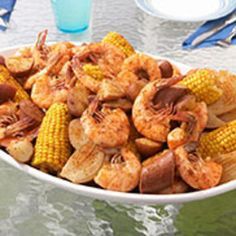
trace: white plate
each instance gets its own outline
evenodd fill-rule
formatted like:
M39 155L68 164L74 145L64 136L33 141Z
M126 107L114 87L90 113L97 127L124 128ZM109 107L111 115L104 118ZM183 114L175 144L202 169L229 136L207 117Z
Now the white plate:
M211 197L236 189L236 180L218 186L211 189L193 192L180 194L176 194L166 195L162 194L156 195L147 194L127 193L118 192L105 190L93 187L82 185L78 185L51 175L42 172L28 165L18 163L9 155L5 151L0 150L0 159L6 162L12 166L36 178L52 184L61 188L75 193L81 195L103 200L108 200L118 202L138 204L155 204L176 203L180 203L194 201L203 199ZM12 54L20 47L24 47L26 45L21 45L13 48L7 48L0 50L0 55L8 56ZM179 67L182 73L186 73L191 67L185 65L168 59L170 61L178 67ZM154 57L156 56L150 55Z
M166 19L178 21L203 21L208 20L217 19L224 16L233 11L236 7L236 0L135 0L135 1L139 8L151 15Z

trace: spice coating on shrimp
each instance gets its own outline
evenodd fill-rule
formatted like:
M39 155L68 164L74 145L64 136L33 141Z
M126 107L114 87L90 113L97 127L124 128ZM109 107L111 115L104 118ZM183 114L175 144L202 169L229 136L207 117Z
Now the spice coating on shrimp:
M108 148L113 147L121 146L127 143L128 137L129 137L130 127L129 123L128 118L125 113L125 112L118 108L116 109L111 109L100 105L98 99L94 99L91 103L87 110L82 114L81 119L81 123L84 129L86 135L96 144L102 147Z
M207 189L216 186L220 181L222 174L222 166L210 160L203 160L196 152L197 142L191 142L179 147L175 150L176 162L177 168L182 178L187 184L196 189Z
M74 55L72 62L72 67L75 74L79 80L83 83L85 87L96 93L98 91L101 81L91 75L87 74L82 67L87 64L94 65L98 66L102 74L104 79L111 79L115 78L120 71L122 65L125 58L125 54L114 46L109 44L103 43L92 43L87 45L82 46L80 50Z
M190 110L192 111L186 111L186 115L190 116L189 122L184 122L178 127L170 131L167 137L167 143L169 148L173 150L174 149L188 142L193 141L198 141L201 134L205 128L207 124L208 118L208 114L207 105L203 102L198 103L200 102L193 101L192 107L193 105L194 107Z
M132 151L127 148L122 148L121 151L115 154L111 157L105 161L102 167L99 171L94 180L98 185L106 189L117 191L127 192L132 190L138 185L140 176L141 166L139 159Z
M55 61L51 64L43 71L38 76L33 85L31 93L31 97L34 102L41 108L48 109L53 103L60 102L66 103L68 95L68 90L73 83L72 76L70 72L70 64L66 63L69 59L68 55L59 54L55 59Z
M134 54L125 60L122 66L122 70L121 71L117 77L116 80L120 85L123 89L128 97L132 100L134 100L137 96L142 88L150 81L155 81L153 80L161 79L161 73L156 60L151 57L144 54Z
M8 102L0 106L1 115L0 118L0 146L4 146L7 147L11 141L18 141L21 139L26 138L30 141L34 139L37 135L37 131L43 118L44 114L36 105L29 100L22 100L19 104ZM5 109L5 114L4 112Z
M161 93L159 92L164 91L165 95L165 89L169 89L173 85L177 83L179 79L178 78L174 78L169 80L156 80L148 83L141 91L135 101L133 107L132 112L132 116L134 124L138 131L146 137L154 141L165 142L168 134L170 130L170 122L173 117L172 113L174 110L174 99L177 99L187 93L187 91L185 88L175 85L177 86L173 88L173 92L178 92L172 96L167 96L166 101L161 104L155 104L155 101ZM173 97L173 102L171 101Z

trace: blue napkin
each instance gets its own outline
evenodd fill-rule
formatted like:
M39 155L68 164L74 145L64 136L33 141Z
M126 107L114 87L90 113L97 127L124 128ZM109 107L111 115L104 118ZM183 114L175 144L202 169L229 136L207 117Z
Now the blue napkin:
M1 18L5 21L3 22L7 22L8 23L10 19L11 14L13 10L14 6L16 2L16 0L0 0L0 8L3 8L7 10L8 12L2 16L0 18ZM6 27L2 25L0 25L0 31L5 31L6 29Z
M217 25L225 20L231 13L230 14L224 17L214 20L208 21L201 26L191 35L184 41L182 45L183 49L187 49L191 48L191 44L194 39L198 36L207 31L213 28ZM236 24L236 22L230 25L226 26L226 27L217 33L213 35L204 41L200 44L195 47L196 48L202 48L212 46L214 46L217 41L225 38L228 36ZM236 39L235 37L232 41L232 44L236 44Z

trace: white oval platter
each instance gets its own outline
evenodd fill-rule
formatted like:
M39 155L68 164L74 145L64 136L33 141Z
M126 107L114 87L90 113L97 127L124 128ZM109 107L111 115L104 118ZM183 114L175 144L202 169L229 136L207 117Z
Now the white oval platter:
M118 202L133 204L144 205L164 204L171 203L181 203L195 201L204 199L222 194L232 190L236 189L236 180L220 185L210 189L205 190L186 193L178 194L149 194L127 193L105 190L94 187L84 185L80 185L72 183L68 181L45 173L38 170L30 166L25 164L21 164L16 161L9 155L4 151L0 149L0 160L5 162L23 172L38 179L43 181L54 185L65 190L73 192L77 194L97 199ZM19 45L14 47L0 49L0 55L6 56L12 55L17 49L30 45ZM186 73L191 67L174 61L167 58L166 59L170 61L180 69L182 73ZM150 55L152 56L157 58L155 55ZM158 57L158 59L164 59L159 57Z

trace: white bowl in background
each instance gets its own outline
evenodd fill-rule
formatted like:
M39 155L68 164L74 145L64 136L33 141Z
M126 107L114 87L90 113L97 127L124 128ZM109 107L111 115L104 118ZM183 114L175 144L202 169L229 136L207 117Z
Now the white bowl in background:
M236 0L135 0L136 4L140 9L153 16L169 20L178 21L203 21L217 19L222 17L228 14L233 11L236 7Z

